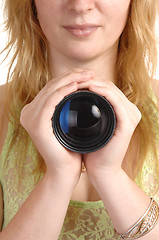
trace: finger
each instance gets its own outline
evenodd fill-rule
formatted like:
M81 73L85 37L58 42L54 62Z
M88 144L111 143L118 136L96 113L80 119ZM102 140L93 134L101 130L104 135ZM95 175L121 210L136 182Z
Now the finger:
M75 82L72 83L67 85L60 88L48 96L48 97L43 104L43 106L41 108L41 113L44 117L44 119L47 115L49 121L52 118L55 108L62 99L66 96L70 94L78 89L78 84Z
M112 93L113 94L114 92L114 95L118 96L118 97L122 102L123 106L124 104L126 109L127 107L128 106L132 104L132 106L135 105L131 103L120 89L113 83L109 81L99 81L95 79L92 79L86 82L79 83L78 86L79 89L90 89L92 85L105 88L106 89ZM95 92L95 89L94 90Z
M78 89L88 89L90 85L95 85L103 87L105 87L105 83L99 81L93 78L94 79L91 79L87 81L78 83Z
M74 69L73 71L69 72L66 73L59 77L55 79L50 80L45 86L38 94L33 101L39 105L43 105L43 104L46 100L50 94L51 94L63 86L69 85L70 84L74 82L78 82L77 83L82 81L86 81L94 77L95 75L94 71L93 70L85 69Z
M78 85L78 89L83 89L83 88L85 89L86 88L93 92L98 93L100 95L104 96L107 100L112 102L115 107L116 102L119 103L119 99L118 98L120 98L120 100L121 100L123 96L117 91L113 85L108 82L105 82L105 83L97 81L93 79L94 80L90 80L86 82L80 83Z
M113 108L116 114L118 126L120 126L125 128L129 127L128 128L132 127L132 129L137 125L141 118L141 114L137 107L129 101L126 97L121 94L119 96L119 92L117 91L110 91L110 89L106 87L102 87L95 85L90 85L89 90L103 96L109 101Z
M78 84L79 88L80 89L84 89L88 88L89 89L91 85L99 86L101 87L105 87L115 94L119 96L119 97L124 99L125 100L123 101L128 100L122 91L113 83L109 81L101 81L95 78L91 79L85 82L82 82Z
M95 77L95 73L94 70L88 69L75 69L71 71L66 73L63 75L58 77L58 78L50 80L47 84L45 88L43 89L50 93L52 93L52 91L55 91L63 86L70 84L73 82L77 82L78 83L87 81L94 78Z

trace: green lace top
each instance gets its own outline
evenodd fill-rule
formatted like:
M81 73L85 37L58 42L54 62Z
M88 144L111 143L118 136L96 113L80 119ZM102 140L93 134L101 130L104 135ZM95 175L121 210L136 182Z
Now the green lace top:
M36 152L30 139L26 147L27 154L27 158L25 162L24 169L20 181L20 185L19 189L15 183L18 182L17 171L14 164L17 154L17 143L11 146L10 150L8 155L6 156L9 147L14 133L14 127L10 121L8 127L8 132L0 158L0 180L2 187L3 191L4 207L4 213L3 230L18 211L23 203L27 198L33 189L36 183L35 179L32 174L32 170L38 161ZM102 201L90 202L82 202L71 200L69 204L67 212L61 233L58 240L76 239L77 240L116 240L120 239L120 237L114 228L110 218L106 210ZM153 155L150 152L143 166L141 178L140 180L138 176L135 181L146 193L148 195L154 198L159 202L159 188L158 183L156 179L154 159ZM24 144L19 142L18 144ZM42 177L42 173L40 177Z

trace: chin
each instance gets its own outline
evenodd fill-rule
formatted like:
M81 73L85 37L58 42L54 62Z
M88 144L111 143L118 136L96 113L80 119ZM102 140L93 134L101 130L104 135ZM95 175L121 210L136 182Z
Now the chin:
M71 51L67 52L67 56L68 56L76 61L80 61L84 62L89 61L93 59L94 59L100 55L100 53L99 52L94 50L95 49L79 49L75 51Z

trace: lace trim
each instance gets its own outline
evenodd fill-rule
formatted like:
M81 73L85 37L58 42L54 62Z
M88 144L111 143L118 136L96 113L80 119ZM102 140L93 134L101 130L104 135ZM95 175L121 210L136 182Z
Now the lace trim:
M94 208L104 208L104 204L102 200L96 201L91 201L83 202L75 200L70 200L70 201L69 205L72 206L80 208L85 208L89 209Z

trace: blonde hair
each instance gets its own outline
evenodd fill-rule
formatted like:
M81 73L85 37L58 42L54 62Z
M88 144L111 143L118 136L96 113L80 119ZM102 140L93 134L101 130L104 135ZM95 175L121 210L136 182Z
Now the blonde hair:
M149 150L152 149L155 155L157 170L158 164L156 149L156 142L157 138L156 131L156 126L159 130L159 123L153 118L151 113L157 108L153 101L150 91L150 83L157 66L157 48L154 28L157 12L159 8L158 4L158 0L132 0L129 14L126 26L120 38L118 52L116 67L116 75L117 85L131 101L137 105L142 114L142 119L135 132L133 138L138 138L138 142L140 146L140 150L137 156L136 168L132 167L133 162L131 160L129 164L133 177L140 171ZM48 62L47 41L41 29L37 18L35 5L33 0L5 0L5 6L6 20L5 24L10 36L8 43L5 49L9 53L13 48L14 52L12 59L8 76L8 81L13 80L8 83L6 98L6 108L15 120L15 132L12 144L20 133L21 126L19 120L20 109L17 114L17 103L21 100L21 108L26 104L32 101L37 94L45 85L51 76L49 71ZM16 163L23 167L23 159L25 159L25 149L19 149L20 153ZM42 171L43 160L39 160L39 164L36 168L36 172ZM20 136L27 139L27 133ZM22 159L22 151L24 155Z

